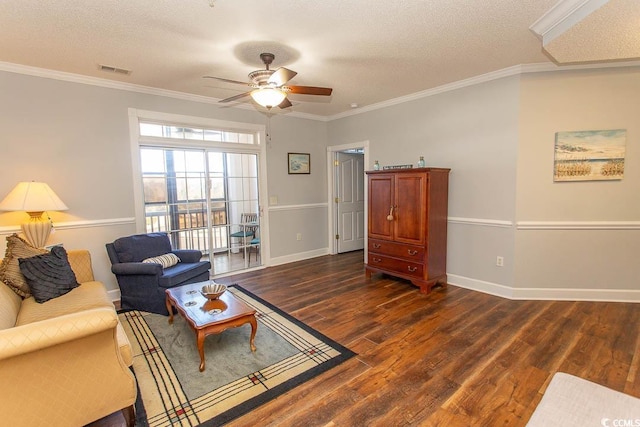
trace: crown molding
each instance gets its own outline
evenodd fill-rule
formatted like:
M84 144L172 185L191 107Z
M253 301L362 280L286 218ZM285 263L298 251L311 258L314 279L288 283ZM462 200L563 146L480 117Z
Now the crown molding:
M550 42L578 23L590 14L610 1L608 0L562 0L530 26L530 30L538 36L542 41L542 45L545 46Z
M404 96L361 107L355 110L346 111L329 117L330 121L379 109L404 103L450 91L502 78L520 74L522 66L518 65L469 78L411 94Z
M0 71L70 82L119 90L166 97L183 100L214 105L219 108L224 108L217 103L221 100L216 98L163 89L94 77L59 71L17 64L5 62L0 62ZM286 112L282 115L315 120L326 121L326 117L319 116L311 114L294 112ZM252 104L239 104L232 107L265 114L268 112L257 109Z
M597 63L588 64L558 65L550 62L546 63L535 63L518 65L491 72L455 82L396 98L369 105L353 110L347 111L328 117L328 121L335 120L412 101L463 88L507 77L532 73L559 72L581 70L619 68L636 67L640 67L640 61L627 61L625 62Z
M518 65L487 73L404 96L368 105L360 108L329 116L321 116L312 114L295 112L286 112L278 115L327 122L376 110L475 85L507 77L531 73L613 68L640 67L640 61L619 62L567 65L560 66L550 62ZM221 108L218 104L219 99L215 98L162 89L70 73L28 66L4 62L0 62L0 71L8 72L95 86L160 96L189 101L209 104ZM231 107L267 114L266 111L257 110L253 105L239 104Z

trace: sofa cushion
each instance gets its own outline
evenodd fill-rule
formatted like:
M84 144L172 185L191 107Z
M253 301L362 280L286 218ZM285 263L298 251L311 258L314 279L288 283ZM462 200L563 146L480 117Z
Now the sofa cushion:
M19 295L23 297L29 297L31 294L28 284L23 274L21 273L18 259L31 257L37 255L49 253L48 251L34 247L24 240L20 238L16 233L6 238L7 242L5 257L0 265L0 280L9 286Z
M37 303L33 297L24 299L15 325L17 326L73 313L89 309L107 307L115 309L110 299L104 286L101 282L94 281L84 283L61 297L50 300L43 304Z
M119 260L121 263L128 262L140 262L145 259L165 254L171 252L171 243L166 233L150 233L146 234L134 235L120 238L114 241L113 245Z
M180 258L173 253L168 253L155 257L148 258L141 261L144 263L153 263L160 264L163 269L176 265L180 262Z
M191 263L187 264L180 263L176 265L163 270L163 274L159 279L159 286L165 288L169 288L186 283L191 279L209 272L210 264L208 261L203 261L196 264Z
M0 282L0 330L11 328L15 325L22 302L22 298L18 295L6 284Z
M51 299L59 297L67 293L79 285L68 261L66 250L61 246L55 246L50 253L19 259L20 270L25 277L34 298L38 303L43 303Z

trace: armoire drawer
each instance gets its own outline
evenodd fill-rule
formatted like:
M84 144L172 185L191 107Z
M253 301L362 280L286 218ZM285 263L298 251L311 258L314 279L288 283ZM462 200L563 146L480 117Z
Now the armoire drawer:
M405 275L413 276L422 278L424 271L424 265L419 263L407 261L401 259L389 257L373 253L368 253L368 265L371 267L389 271L389 273L396 272Z
M425 250L424 247L410 245L375 239L368 239L368 251L389 256L403 258L409 260L415 260L415 262L423 262Z

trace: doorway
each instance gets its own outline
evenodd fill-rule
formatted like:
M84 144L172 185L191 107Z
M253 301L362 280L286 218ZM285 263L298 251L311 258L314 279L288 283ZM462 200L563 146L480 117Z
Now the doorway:
M367 221L366 202L367 197L366 192L365 168L368 163L368 140L357 143L328 147L328 162L329 166L328 177L329 200L332 200L329 218L330 241L334 243L330 244L330 253L334 254L365 249L367 245L366 238Z

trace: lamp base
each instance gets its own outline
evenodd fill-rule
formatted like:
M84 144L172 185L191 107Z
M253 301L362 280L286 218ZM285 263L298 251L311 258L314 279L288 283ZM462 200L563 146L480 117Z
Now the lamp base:
M40 248L44 247L50 235L52 228L51 222L47 220L42 220L42 218L35 218L32 216L30 221L21 225L22 231L28 243L35 247Z

